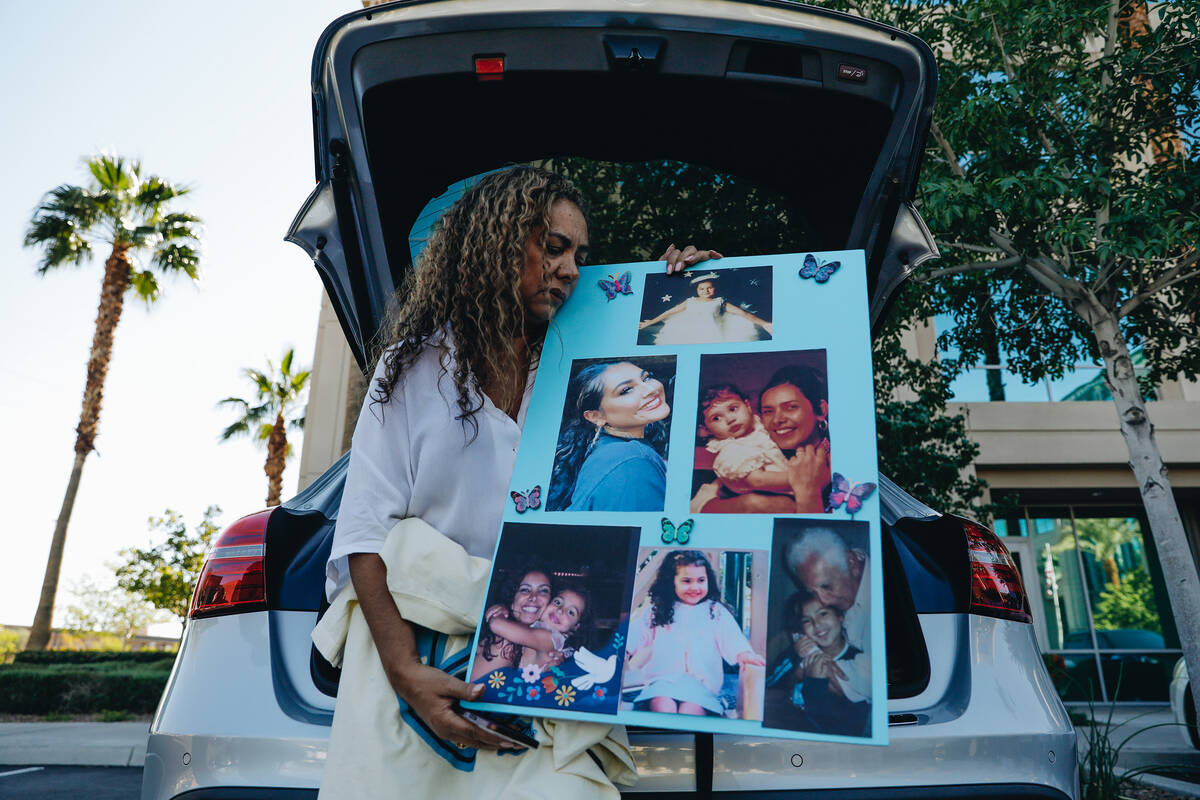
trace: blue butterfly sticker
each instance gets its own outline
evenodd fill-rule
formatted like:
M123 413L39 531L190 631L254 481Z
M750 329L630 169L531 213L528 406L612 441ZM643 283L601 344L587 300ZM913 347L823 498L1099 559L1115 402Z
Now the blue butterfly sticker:
M661 521L662 532L661 537L662 541L666 544L670 544L673 542L683 545L687 544L691 537L691 532L694 527L694 519L689 519L683 522L676 527L668 518L663 517Z
M813 278L817 284L826 283L830 278L841 266L840 261L819 263L813 254L807 254L804 259L802 267L799 271L799 276L803 279Z
M631 281L632 276L631 271L627 271L619 275L609 275L607 279L600 279L598 282L599 287L604 290L609 301L613 299L619 294L629 295L632 294Z
M515 504L517 513L523 513L528 509L536 509L540 507L541 503L541 486L537 485L530 490L524 493L516 491L511 491L510 496Z
M835 471L832 476L832 489L829 502L830 511L843 505L852 518L863 506L864 501L876 490L877 486L874 482L866 482L859 484L852 484L843 476Z

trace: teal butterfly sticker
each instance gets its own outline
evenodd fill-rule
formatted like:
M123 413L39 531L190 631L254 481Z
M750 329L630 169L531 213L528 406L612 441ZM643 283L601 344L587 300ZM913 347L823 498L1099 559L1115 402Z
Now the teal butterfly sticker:
M677 527L665 516L661 521L662 532L661 537L662 541L666 544L670 544L673 542L683 545L687 544L691 537L691 532L694 527L694 519L689 519L683 522Z

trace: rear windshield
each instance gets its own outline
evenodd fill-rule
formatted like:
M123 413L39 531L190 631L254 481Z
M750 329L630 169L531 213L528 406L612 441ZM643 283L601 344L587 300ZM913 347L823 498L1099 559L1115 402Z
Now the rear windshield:
M392 271L398 272L411 261L408 236L428 203L454 183L514 163L538 163L570 175L592 204L593 264L657 257L645 249L672 241L697 241L731 254L840 249L847 246L850 229L887 131L891 112L881 104L865 98L793 85L666 76L650 81L577 73L512 75L497 83L481 83L472 75L446 75L392 82L366 92L362 102L372 178Z

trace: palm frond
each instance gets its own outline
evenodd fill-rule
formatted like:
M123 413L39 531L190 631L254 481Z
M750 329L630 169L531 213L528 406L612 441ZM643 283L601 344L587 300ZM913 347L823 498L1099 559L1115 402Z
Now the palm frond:
M220 435L220 440L225 441L235 437L245 435L249 433L249 425L246 419L242 419L236 421L225 428Z
M156 216L162 205L170 200L188 193L190 191L189 187L176 185L166 181L158 176L148 176L141 184L134 198L134 203L145 211Z
M140 178L140 163L136 161L127 161L122 157L109 154L101 154L91 158L87 162L87 167L99 187L110 192L117 193L131 191Z
M283 357L280 366L281 372L283 376L287 376L290 373L292 361L294 356L294 348L290 348Z
M293 429L303 431L305 427L306 420L306 416L301 416L294 419L289 422L289 426Z
M311 370L305 370L307 371L300 372L293 376L291 382L291 389L294 394L299 394L303 389L307 383L311 375Z
M218 401L217 405L220 406L230 405L240 407L244 412L249 410L250 406L249 402L241 398L231 396Z
M267 441L269 438L273 429L273 422L263 422L259 427L257 433L255 434L255 438L260 441Z
M157 230L165 242L180 239L194 239L198 240L200 232L199 227L202 220L198 217L188 213L174 212L163 215L157 224Z
M43 255L38 267L39 274L44 274L51 269L68 264L80 265L92 255L91 245L81 234L79 226L72 220L62 216L48 215L34 218L24 238L24 247L43 247Z
M251 368L244 369L246 375L256 386L260 398L273 395L273 388L272 383L269 377L261 371Z
M181 272L194 280L199 280L199 254L197 250L185 244L171 243L156 249L152 257L152 264L164 272Z
M149 304L157 300L161 293L160 286L154 274L147 270L140 271L134 270L131 274L130 287L140 299Z
M75 221L75 223L85 229L91 228L98 221L103 209L102 204L94 193L85 188L68 184L62 184L46 194L38 210L37 215L47 214L61 216Z

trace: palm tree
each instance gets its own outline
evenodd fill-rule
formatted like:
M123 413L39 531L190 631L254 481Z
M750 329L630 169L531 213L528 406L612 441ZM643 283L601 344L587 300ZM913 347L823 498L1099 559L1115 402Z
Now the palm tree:
M75 459L51 544L39 603L26 649L43 650L49 641L51 622L68 525L86 457L95 448L104 384L126 292L131 290L149 305L160 296L158 274L180 274L199 280L199 219L191 214L167 211L171 201L187 193L188 189L154 176L143 176L140 163L112 155L98 155L85 162L92 179L87 186L61 185L47 193L35 212L24 239L24 246L42 249L39 275L66 265L80 265L91 259L94 245L109 248L102 285L75 446Z
M311 373L307 370L291 373L294 349L288 350L281 360L278 372L270 361L265 372L250 368L242 370L255 386L255 395L253 401L231 396L222 400L218 404L237 407L241 414L240 418L225 428L220 437L222 441L244 435L251 435L255 440L266 444L267 454L264 470L268 478L268 494L266 500L268 506L280 505L282 478L287 458L291 455L291 445L287 442L286 429L303 429L304 416L292 417L292 411L298 405Z

